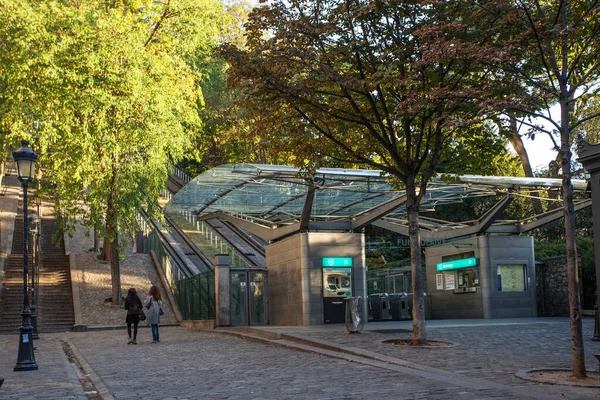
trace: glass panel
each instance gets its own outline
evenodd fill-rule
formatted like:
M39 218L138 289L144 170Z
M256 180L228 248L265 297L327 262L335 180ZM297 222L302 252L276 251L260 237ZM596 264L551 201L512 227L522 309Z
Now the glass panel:
M386 284L385 287L385 293L401 293L405 291L404 284L404 274L395 274L393 275L389 275L385 277Z
M384 277L381 277L377 278L369 279L367 283L368 294L381 293L384 289Z
M499 291L510 292L521 292L526 290L526 266L521 264L505 264L497 266L497 285Z
M249 272L250 280L249 284L250 296L250 324L265 324L265 309L264 305L265 301L264 297L265 295L265 273L261 272Z
M457 286L458 288L475 287L479 287L480 285L479 272L479 268L466 268L462 269L456 270L458 279Z
M352 285L351 268L323 268L323 297L330 298L343 298L352 296Z
M247 281L246 272L232 272L231 275L231 321L232 325L248 325L247 314L247 301L248 297L247 288Z
M165 212L171 216L176 213L209 213L219 211L243 215L255 223L271 227L292 224L301 213L305 202L308 176L305 171L286 166L251 164L225 164L207 171L187 183L166 205ZM325 221L367 215L380 206L394 199L402 198L405 194L401 185L390 185L388 177L380 171L370 170L323 168L311 175L319 185L315 194L311 216L312 220ZM497 196L496 188L517 183L523 186L554 186L552 181L526 178L482 177L462 176L459 182L449 182L436 179L430 182L421 206L422 210L432 210L445 204L459 203L469 197ZM382 218L389 223L406 224L406 207L399 207ZM577 187L585 187L583 180Z

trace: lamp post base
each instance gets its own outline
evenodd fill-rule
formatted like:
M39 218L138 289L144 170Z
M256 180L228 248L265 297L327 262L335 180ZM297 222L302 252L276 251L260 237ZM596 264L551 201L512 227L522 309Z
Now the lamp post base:
M35 359L33 341L33 328L30 323L31 311L26 307L22 314L24 324L19 328L20 334L18 356L17 362L14 368L14 371L20 371L37 370L38 366Z

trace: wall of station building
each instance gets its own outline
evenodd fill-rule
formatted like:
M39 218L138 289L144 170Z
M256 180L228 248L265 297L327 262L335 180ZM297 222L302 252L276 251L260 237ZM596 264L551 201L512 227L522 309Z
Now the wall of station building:
M268 272L267 290L269 301L269 325L290 325L295 326L324 324L324 285L322 259L328 257L352 257L352 296L360 296L364 299L363 310L367 313L365 242L364 233L345 233L309 232L295 235L272 244L266 247L266 264Z
M425 249L426 263L427 286L426 290L431 298L431 314L434 319L469 318L504 318L533 317L537 316L536 297L536 283L533 238L529 236L491 236L485 235ZM448 270L439 270L445 266L437 264L444 263L446 267L453 261L470 259L475 258L477 265L473 267L469 266Z

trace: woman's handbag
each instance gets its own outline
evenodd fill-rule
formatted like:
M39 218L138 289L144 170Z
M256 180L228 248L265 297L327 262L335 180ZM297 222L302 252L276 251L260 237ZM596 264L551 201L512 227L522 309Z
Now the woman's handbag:
M160 316L164 316L165 314L162 308L162 307L159 306L159 314Z
M139 311L139 317L140 321L144 321L146 320L146 316L142 308L140 308Z

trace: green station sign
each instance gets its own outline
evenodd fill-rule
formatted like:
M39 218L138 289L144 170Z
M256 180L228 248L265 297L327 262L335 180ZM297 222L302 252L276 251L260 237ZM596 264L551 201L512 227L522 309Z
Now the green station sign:
M327 258L322 258L322 267L352 267L353 263L353 259L350 257L325 257Z
M436 271L445 271L458 269L465 268L474 267L478 265L478 258L467 258L465 259L455 260L446 262L436 263Z

